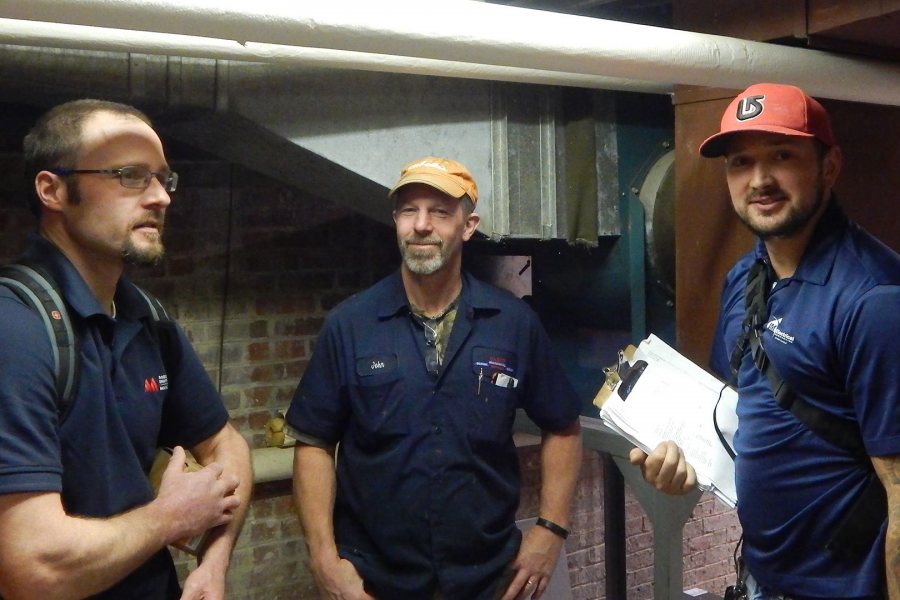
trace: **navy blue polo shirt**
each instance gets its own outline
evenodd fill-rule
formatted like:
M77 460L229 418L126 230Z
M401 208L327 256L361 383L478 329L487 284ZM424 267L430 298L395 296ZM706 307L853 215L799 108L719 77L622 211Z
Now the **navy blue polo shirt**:
M519 499L520 475L511 431L515 412L520 407L544 430L561 431L579 416L580 403L567 379L535 314L522 300L464 274L458 310L445 353L442 373L436 377L426 372L423 331L411 318L399 271L336 307L326 320L310 362L287 413L287 421L295 431L331 444L338 444L335 534L341 556L353 562L377 598L428 598L437 585L445 598L470 600L490 596L500 574L516 554L521 538L514 521Z
M49 337L37 314L20 302L5 286L0 286L0 390L0 494L23 492L60 492L68 514L90 517L110 517L146 503L154 497L147 476L158 446L182 445L190 447L212 436L227 424L228 415L210 379L180 328L167 370L156 343L142 320L150 319L149 308L125 277L119 281L115 296L117 319L108 317L71 263L45 239L32 235L25 254L27 260L40 263L51 272L61 288L75 329L79 332L81 368L77 394L63 423L58 423L54 370ZM180 596L171 556L165 549L99 598L156 599Z
M892 456L900 451L900 257L857 226L833 203L823 216L794 276L777 281L768 298L768 317L762 343L781 376L801 398L827 412L857 421L869 456ZM856 598L877 596L884 581L884 531L869 555L854 563L837 561L824 547L844 513L874 474L860 466L848 453L829 444L800 423L790 412L777 406L768 381L746 355L736 380L739 388L736 475L739 517L744 531L744 556L752 573L761 582L793 596L805 598ZM739 334L745 310L743 296L748 272L755 259L768 256L761 241L753 251L741 259L728 275L723 293L719 325L714 340L712 367L725 378L729 373L729 354Z

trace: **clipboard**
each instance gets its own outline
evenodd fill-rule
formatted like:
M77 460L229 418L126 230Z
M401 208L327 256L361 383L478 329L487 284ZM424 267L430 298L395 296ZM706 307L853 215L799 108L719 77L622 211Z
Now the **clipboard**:
M652 334L637 346L629 346L618 353L617 362L604 370L605 377L593 401L600 411L600 418L608 427L646 452L650 451L663 441L672 440L682 448L688 461L696 470L699 487L715 494L722 502L731 507L736 505L733 457L722 443L731 441L719 435L719 428L732 438L737 426L736 408L737 392L676 351Z

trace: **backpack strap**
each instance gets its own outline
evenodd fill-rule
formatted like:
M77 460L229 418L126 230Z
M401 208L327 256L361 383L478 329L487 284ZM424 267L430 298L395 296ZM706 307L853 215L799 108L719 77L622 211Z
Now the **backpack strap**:
M845 515L825 546L836 557L847 559L857 558L870 550L887 515L886 493L866 452L858 422L841 418L816 407L797 396L778 373L764 349L761 334L768 315L767 296L774 280L772 269L765 261L758 259L750 269L745 290L745 317L742 330L731 358L732 379L736 377L744 355L749 348L755 366L767 377L778 405L789 411L812 432L828 442L851 453L869 474L869 483Z
M10 289L21 301L38 315L45 328L50 341L54 368L57 409L60 424L64 420L70 409L78 388L80 369L79 337L73 326L60 289L48 271L36 264L23 262L0 266L0 284ZM174 321L162 303L152 295L138 287L134 286L149 307L150 317L144 323L160 348L160 352L167 371L172 372L178 362L176 358L181 347L177 344Z
M768 380L777 404L792 413L799 421L816 434L830 443L849 452L862 462L869 464L868 457L857 422L835 416L812 405L794 393L781 376L768 356L763 345L761 332L764 327L768 315L767 298L774 276L770 266L762 260L757 260L749 272L745 294L745 317L743 331L732 357L732 369L735 374L745 351L749 348L755 366Z
M42 268L33 264L18 263L0 267L0 284L7 286L12 292L30 308L36 312L44 325L51 343L52 353L56 379L57 412L61 422L67 414L76 391L80 368L78 337L73 327L60 291L53 278Z
M174 321L162 303L156 298L141 288L134 284L134 287L142 297L146 303L151 313L152 321L159 323L173 323Z
M157 344L166 370L171 378L176 374L177 366L180 362L181 347L177 340L175 321L162 303L154 296L136 285L132 284L134 288L144 300L150 312L150 317L144 320L144 324Z

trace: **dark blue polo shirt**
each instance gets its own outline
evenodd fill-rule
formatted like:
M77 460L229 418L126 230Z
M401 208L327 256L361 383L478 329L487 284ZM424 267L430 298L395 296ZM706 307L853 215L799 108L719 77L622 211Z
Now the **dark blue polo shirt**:
M23 492L60 492L68 514L89 517L110 517L149 502L154 497L147 476L158 446L192 446L214 435L227 423L228 414L206 372L179 327L169 370L163 363L158 346L142 321L150 318L148 306L124 276L119 282L115 296L117 319L109 318L70 262L45 239L32 236L24 258L44 265L53 275L63 292L75 330L79 331L81 368L78 390L68 414L61 426L57 420L55 382L49 337L37 314L20 302L5 286L0 286L0 428L0 494ZM177 580L170 554L164 549L125 580L99 597L122 599L157 599L179 596Z
M443 370L437 378L426 371L423 330L412 320L399 271L336 307L326 321L310 362L287 413L287 421L296 431L331 444L338 443L335 533L341 556L353 562L376 597L383 599L429 598L437 585L448 600L490 597L498 577L517 552L521 537L514 523L520 488L518 459L511 435L515 409L522 408L543 430L558 431L568 427L579 415L580 403L567 379L535 314L520 299L465 274L457 314L445 353Z
M858 422L869 456L892 456L900 451L900 257L847 219L835 203L825 212L794 276L778 281L770 293L763 344L778 372L797 394L822 410ZM884 581L884 533L865 559L852 563L835 560L824 548L837 523L874 473L861 467L847 452L830 445L799 422L791 413L777 406L767 380L747 355L739 371L739 428L735 437L738 511L744 534L744 556L751 571L762 583L799 598L855 598L877 596ZM761 242L754 251L741 259L727 277L712 357L712 367L724 377L729 374L729 354L739 334L745 310L743 297L748 270L756 258L767 256Z

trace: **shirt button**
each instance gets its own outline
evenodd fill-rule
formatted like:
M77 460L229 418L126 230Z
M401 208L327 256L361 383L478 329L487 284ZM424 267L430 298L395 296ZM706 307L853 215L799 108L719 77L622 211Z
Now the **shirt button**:
M432 427L433 433L438 434L440 434L442 431L441 427L437 425L435 425Z

